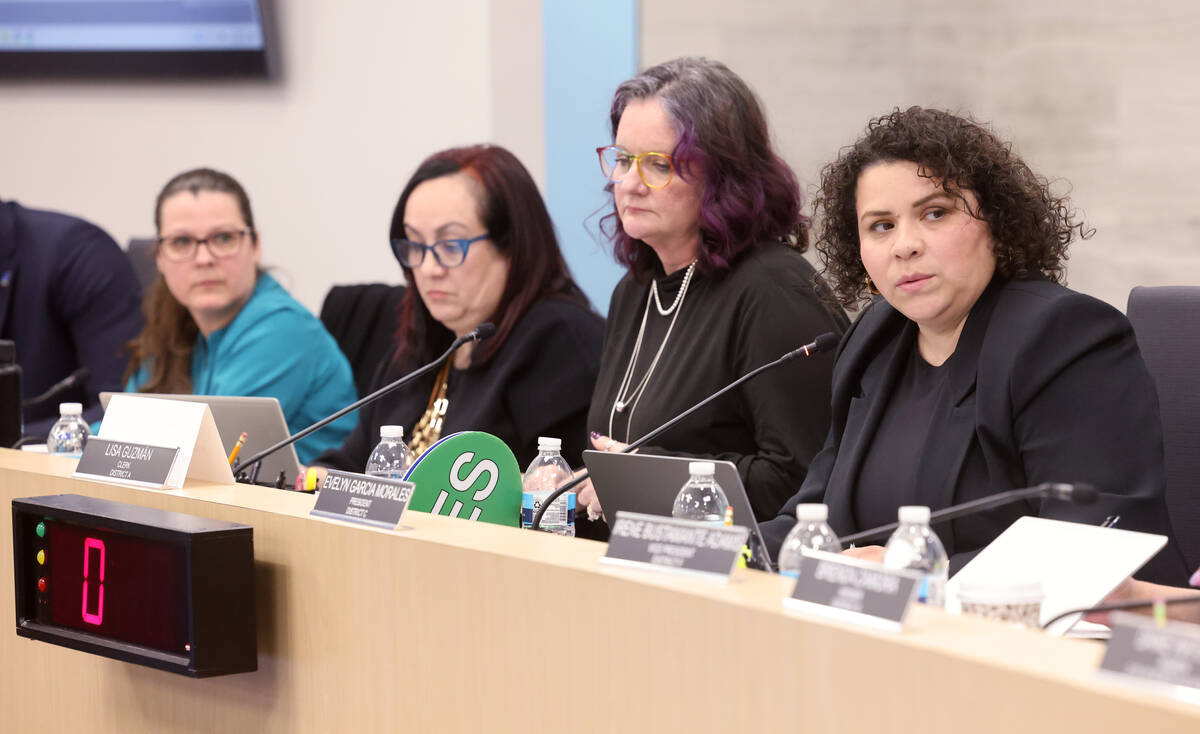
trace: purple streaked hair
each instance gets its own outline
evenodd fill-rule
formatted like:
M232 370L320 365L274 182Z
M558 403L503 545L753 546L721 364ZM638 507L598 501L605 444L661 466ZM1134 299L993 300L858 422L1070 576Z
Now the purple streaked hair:
M684 57L661 63L622 83L614 94L610 115L611 130L614 140L623 112L632 100L657 98L679 132L679 140L671 155L678 175L685 180L702 183L698 269L711 277L721 277L741 255L764 241L779 241L802 252L808 247L808 218L803 214L799 183L793 171L773 149L763 107L750 87L723 63L702 58ZM613 210L601 219L601 230L612 240L615 258L640 280L649 278L659 260L649 245L626 234L614 205Z

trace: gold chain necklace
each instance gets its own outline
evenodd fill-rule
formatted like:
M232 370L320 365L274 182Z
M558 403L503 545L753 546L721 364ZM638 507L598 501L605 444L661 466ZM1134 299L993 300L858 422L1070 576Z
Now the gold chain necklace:
M446 395L451 364L449 359L439 371L426 410L412 430L411 438L408 445L414 456L418 457L440 438L444 417L448 410L449 402Z

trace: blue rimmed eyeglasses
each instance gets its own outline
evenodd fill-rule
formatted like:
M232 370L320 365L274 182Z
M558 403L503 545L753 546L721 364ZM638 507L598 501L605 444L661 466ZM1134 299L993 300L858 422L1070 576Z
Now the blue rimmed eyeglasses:
M446 268L453 268L462 265L466 258L470 245L483 239L487 239L491 236L487 233L468 239L448 239L435 242L431 245L422 244L403 238L392 238L391 244L395 257L402 265L411 269L417 269L424 260L427 252L431 252L439 265Z

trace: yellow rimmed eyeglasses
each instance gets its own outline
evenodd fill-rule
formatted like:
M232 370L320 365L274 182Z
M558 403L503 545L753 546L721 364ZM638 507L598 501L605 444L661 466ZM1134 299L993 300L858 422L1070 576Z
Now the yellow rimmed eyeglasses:
M668 185L672 179L674 170L671 155L659 152L646 152L635 155L615 145L596 148L603 174L610 182L617 183L623 180L635 166L642 182L648 187L654 189L662 188Z

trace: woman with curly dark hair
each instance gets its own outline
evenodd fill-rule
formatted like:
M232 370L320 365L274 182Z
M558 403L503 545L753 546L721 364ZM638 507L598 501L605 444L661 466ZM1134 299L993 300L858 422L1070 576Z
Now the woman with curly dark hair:
M870 121L866 134L825 168L815 206L821 228L816 244L837 297L845 306L870 300L841 343L833 375L833 418L829 436L799 491L763 529L770 549L778 550L800 502L825 502L833 528L840 536L895 521L899 506L920 504L936 509L1002 491L1050 481L1087 481L1101 490L1101 501L1087 508L1049 501L1018 504L935 526L956 569L1023 514L1091 522L1119 514L1123 528L1159 531L1165 527L1161 430L1155 390L1126 317L1112 307L1061 285L1068 243L1090 235L1069 205L984 125L945 112L914 107ZM884 549L873 545L853 553L879 561Z

